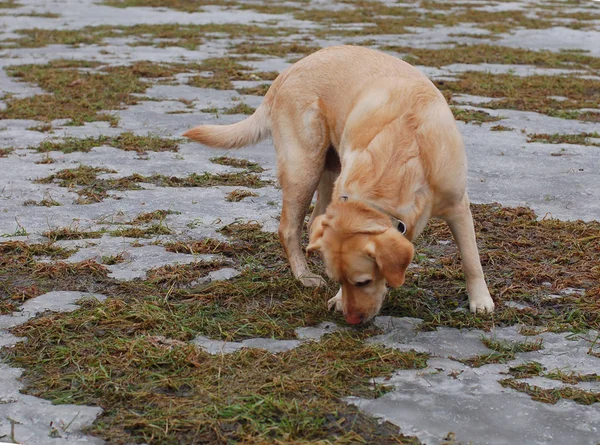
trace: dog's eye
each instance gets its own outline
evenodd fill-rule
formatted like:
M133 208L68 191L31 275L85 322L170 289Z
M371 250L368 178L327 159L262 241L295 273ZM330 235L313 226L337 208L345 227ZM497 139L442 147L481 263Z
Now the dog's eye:
M363 287L368 285L373 281L369 279L370 280L366 280L358 282L354 285L357 287Z

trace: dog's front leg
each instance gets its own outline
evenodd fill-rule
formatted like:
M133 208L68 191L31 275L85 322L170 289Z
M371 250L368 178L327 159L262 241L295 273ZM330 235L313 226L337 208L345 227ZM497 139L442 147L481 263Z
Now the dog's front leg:
M279 229L279 237L284 248L294 276L305 286L316 287L326 284L321 276L310 272L301 245L301 235L305 217L318 184L323 168L322 163L316 162L312 159L308 159L297 156L293 163L289 158L287 163L278 167L279 178L282 190L283 200L282 211Z
M459 248L462 260L462 264L465 276L470 308L471 312L475 313L480 312L490 312L494 310L494 303L490 295L485 279L481 264L476 241L472 216L467 195L465 194L463 200L444 218L448 224L455 240Z

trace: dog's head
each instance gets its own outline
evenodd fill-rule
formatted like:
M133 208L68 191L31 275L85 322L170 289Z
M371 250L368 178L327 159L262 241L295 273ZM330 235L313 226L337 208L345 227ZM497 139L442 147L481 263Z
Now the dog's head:
M348 201L331 204L324 215L315 218L310 231L310 240L307 251L319 251L322 255L328 277L341 283L343 312L348 323L355 324L368 321L376 315L381 308L387 290L386 283L393 287L398 287L404 283L405 272L413 257L414 251L413 245L392 225L389 217L360 202Z

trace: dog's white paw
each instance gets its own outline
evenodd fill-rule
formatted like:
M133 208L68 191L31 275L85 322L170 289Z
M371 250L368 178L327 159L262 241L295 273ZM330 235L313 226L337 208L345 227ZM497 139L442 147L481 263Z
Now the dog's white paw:
M306 274L299 278L299 279L303 286L308 287L317 287L324 286L326 283L324 279L320 276L315 274Z
M471 297L469 299L470 311L473 313L483 313L488 312L490 313L494 311L495 305L490 295L482 295Z
M484 279L478 279L467 283L467 292L469 296L469 301L470 311L473 313L477 313L494 312L495 305L491 297Z
M328 310L332 310L335 309L335 311L341 312L343 311L342 302L342 290L340 289L337 294L333 298L329 299L327 304L328 306Z

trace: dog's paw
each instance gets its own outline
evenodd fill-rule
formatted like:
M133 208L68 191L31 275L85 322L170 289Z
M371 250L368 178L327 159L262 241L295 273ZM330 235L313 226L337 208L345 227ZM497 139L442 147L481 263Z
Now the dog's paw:
M490 295L484 295L476 297L469 298L470 311L473 313L484 313L488 312L490 313L494 311L495 305Z
M299 279L303 286L308 287L317 287L324 286L326 283L324 279L320 276L315 274L306 274L299 278Z
M340 289L337 294L333 298L329 299L327 304L328 306L328 310L334 310L340 312L344 311L343 310L342 303L342 290Z

